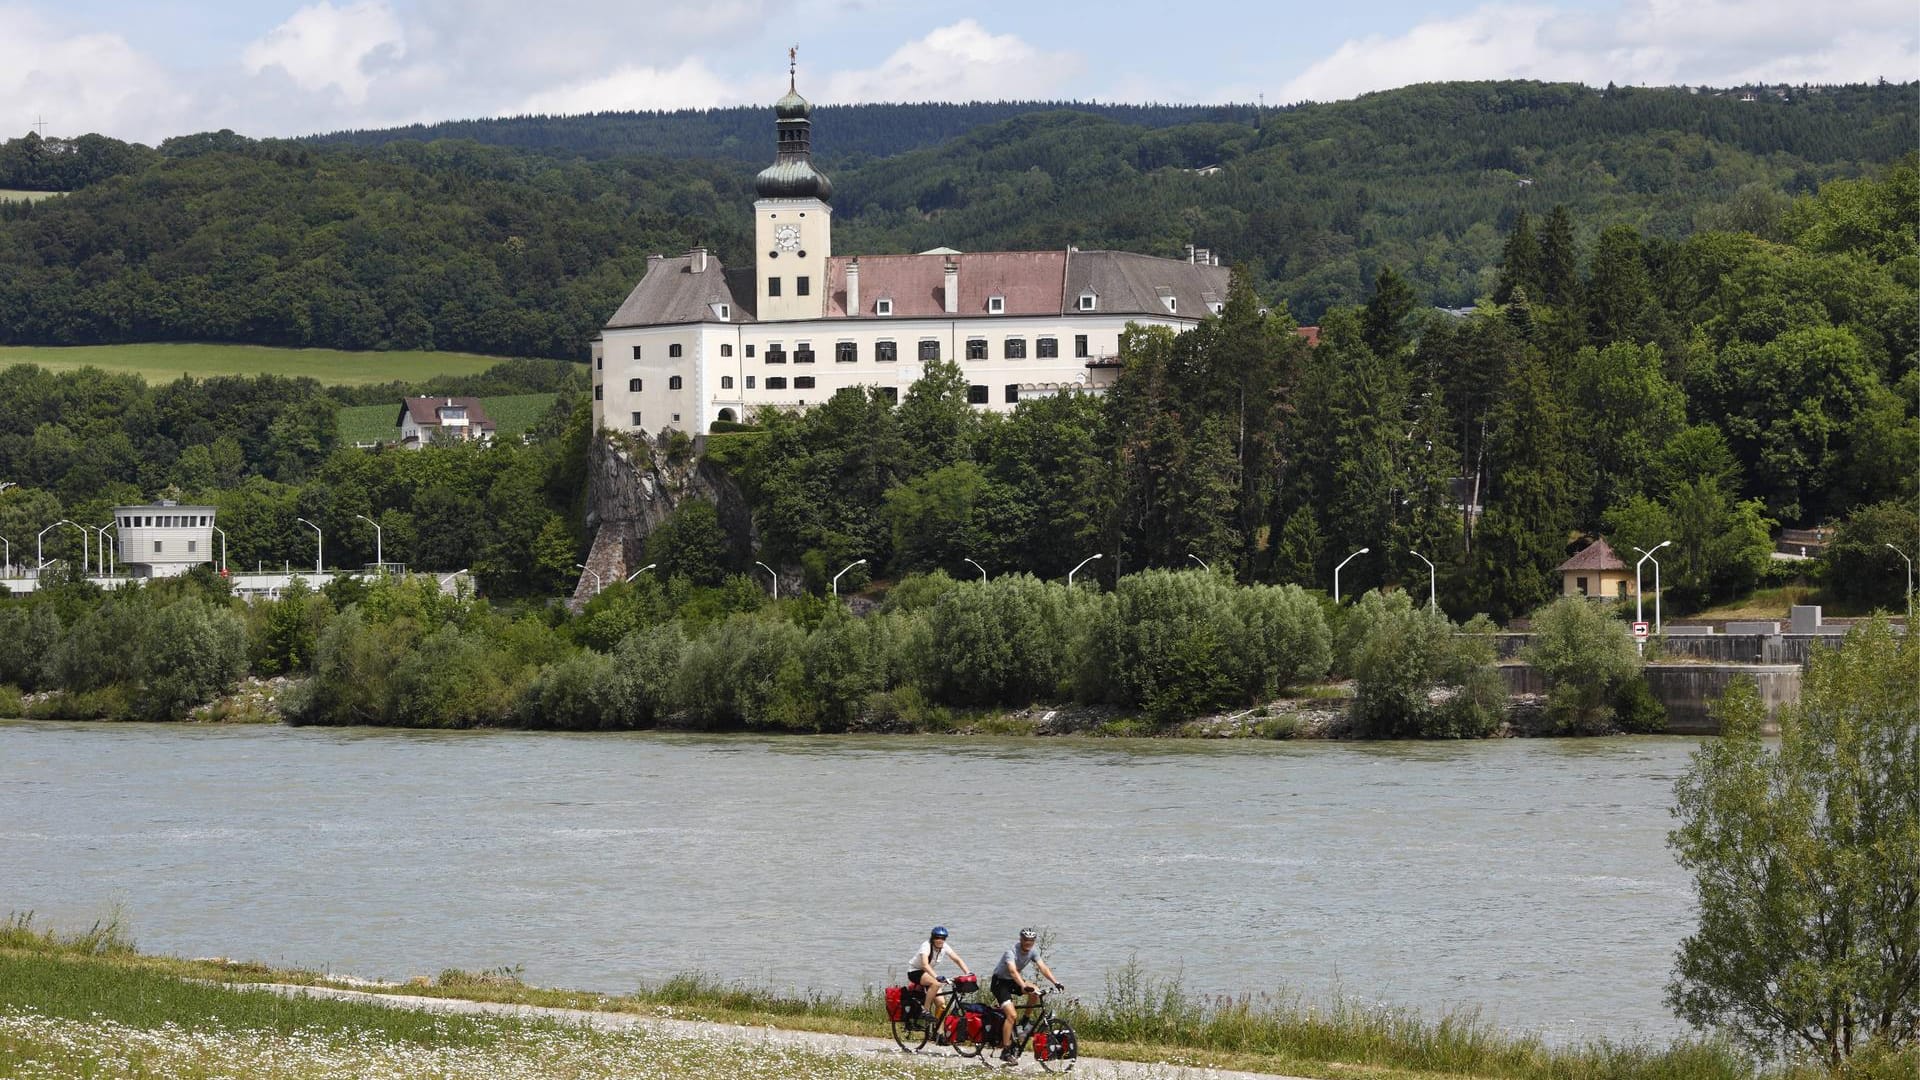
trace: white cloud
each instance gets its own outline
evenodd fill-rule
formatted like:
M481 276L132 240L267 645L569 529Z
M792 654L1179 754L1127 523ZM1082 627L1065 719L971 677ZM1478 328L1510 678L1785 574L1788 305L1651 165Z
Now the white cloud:
M189 95L172 75L115 33L74 33L40 17L32 8L0 5L0 82L0 137L17 137L44 116L48 135L75 135L93 131L118 132L151 139L174 133L169 126L186 105Z
M899 48L876 68L832 73L816 99L833 103L1029 99L1054 97L1084 66L1074 52L1043 52L1013 35L992 35L974 19L964 19Z
M664 110L707 107L744 101L738 89L710 71L699 58L689 58L673 68L627 66L602 77L534 93L515 106L498 110L501 115L530 114L564 115L616 110Z
M1733 84L1749 82L1836 83L1912 78L1920 68L1920 30L1909 3L1868 0L1829 5L1815 19L1803 4L1779 0L1627 0L1613 8L1574 13L1539 4L1492 4L1458 16L1430 20L1396 36L1375 35L1349 41L1281 87L1280 100L1334 100L1418 82L1460 79L1523 78L1603 84Z
M405 34L398 17L385 0L363 0L340 8L324 0L299 10L260 40L247 45L242 58L245 69L255 76L272 67L282 70L299 89L314 93L336 87L349 103L364 104L378 69L392 65L406 56Z

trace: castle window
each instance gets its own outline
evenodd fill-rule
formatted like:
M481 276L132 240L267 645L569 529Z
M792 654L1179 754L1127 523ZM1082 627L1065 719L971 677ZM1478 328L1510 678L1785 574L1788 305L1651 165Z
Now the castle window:
M776 276L767 278L767 295L770 297L777 297L781 296L781 279Z
M898 399L898 388L893 386L883 386L876 389L884 400L891 404L897 403Z
M811 376L800 376L794 378L793 385L795 389L811 389L815 387L815 378Z
M750 343L745 345L745 349L744 356L747 358L754 358L756 346Z
M1005 403L1016 403L1020 400L1019 395L1019 384L1006 384L1005 389Z
M1086 358L1090 356L1087 335L1075 335L1075 358Z
M937 339L921 339L918 344L918 357L920 361L936 361L940 359L940 347Z
M766 379L766 388L770 390L785 390L787 380L783 377L771 376Z
M798 296L806 296L810 295L810 277L803 275L796 277L796 287L795 294Z
M681 376L676 375L669 378L669 390L681 390L683 387L683 381Z
M810 342L798 342L793 355L795 364L809 364L814 362L815 354L811 347Z
M1165 296L1161 298L1170 314L1177 314L1177 298L1173 296Z
M765 353L765 362L769 364L784 364L787 360L786 354L780 343L769 343Z
M734 376L721 376L721 389L734 389Z
M730 305L724 304L718 305L718 316L721 321L730 321Z
M604 356L595 356L595 370L603 370Z
M849 341L836 342L836 363L848 363L857 362L857 346L855 342Z
M876 343L875 354L875 362L897 362L897 343L892 340L882 340Z
M991 314L1003 314L1005 310L1005 300L1003 296L989 296L988 303L988 312Z
M1097 299L1095 294L1090 291L1082 293L1079 297L1078 309L1082 311L1092 311L1096 310Z
M629 393L638 393L642 392L643 386L643 380L639 378L633 378L629 380Z
M1037 341L1036 357L1041 358L1058 358L1058 339L1053 337L1041 337Z
M750 375L746 376L745 389L755 389L756 377Z
M683 354L681 344L675 343L669 345L669 358L680 358Z
M984 385L969 385L968 394L968 400L970 404L986 404L989 400L989 388Z
M985 338L969 338L966 344L966 360L982 360L987 359L987 343Z
M877 316L891 316L893 313L893 303L891 299L878 299L876 303L875 311Z
M1008 359L1024 359L1027 355L1027 343L1025 338L1007 338L1004 343L1004 357Z
M598 401L603 400L604 394L603 395L604 385L596 385L594 388L594 400Z
M642 359L643 347L639 345L634 345L632 348L632 360L638 360Z
M734 354L734 349L732 343L723 343L720 347L720 355L723 357L732 357Z
M642 427L642 414L636 411L631 413L631 422L629 426L637 429Z
M672 416L672 421L675 423L679 423L681 420L681 414L675 412Z

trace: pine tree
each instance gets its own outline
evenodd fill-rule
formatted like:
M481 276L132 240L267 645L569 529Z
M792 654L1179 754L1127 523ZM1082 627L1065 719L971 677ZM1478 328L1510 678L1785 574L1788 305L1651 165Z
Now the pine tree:
M1578 306L1581 301L1578 258L1570 213L1564 204L1553 207L1540 235L1540 299L1545 303L1559 307Z
M1500 273L1493 298L1496 303L1505 304L1510 302L1516 287L1523 287L1536 294L1541 293L1541 249L1532 229L1529 217L1524 209L1519 211L1502 252Z
M1501 622L1536 608L1551 596L1550 571L1563 559L1573 520L1573 502L1567 469L1569 430L1567 411L1559 399L1550 373L1538 354L1528 350L1513 370L1495 414L1489 445L1491 496L1475 537L1475 577L1485 591L1484 610Z
M1587 291L1591 340L1598 346L1623 341L1638 343L1654 339L1648 321L1654 303L1650 281L1638 233L1629 225L1614 225L1601 232L1593 251Z

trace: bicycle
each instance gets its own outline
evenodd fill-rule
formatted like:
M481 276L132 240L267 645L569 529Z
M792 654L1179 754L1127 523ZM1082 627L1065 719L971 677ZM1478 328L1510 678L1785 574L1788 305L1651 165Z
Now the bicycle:
M1017 1062L1022 1050L1030 1046L1035 1058L1046 1072L1070 1072L1077 1060L1077 1037L1070 1024L1047 1005L1045 999L1059 989L1040 991L1038 1003L1021 1003L1015 1007L1022 1017L1015 1027L1015 1037L1011 1045L1014 1052L1010 1062Z
M904 1052L919 1053L931 1039L938 1045L952 1045L965 1056L976 1056L981 1052L979 1046L973 1046L970 1052L951 1038L955 1025L946 1024L948 1019L959 1015L967 1000L978 988L978 976L967 975L951 981L941 976L934 1014L928 1015L921 987L889 987L888 1015L893 1038Z

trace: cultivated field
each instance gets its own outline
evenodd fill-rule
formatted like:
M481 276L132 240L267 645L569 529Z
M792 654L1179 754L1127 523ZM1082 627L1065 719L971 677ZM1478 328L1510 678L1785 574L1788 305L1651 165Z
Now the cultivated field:
M40 200L64 193L65 192L31 191L0 188L0 201L16 201L31 202Z
M466 353L414 351L361 352L321 349L292 349L250 345L171 343L65 347L0 346L0 367L31 362L56 371L68 371L88 366L140 375L150 383L166 383L184 375L199 376L272 374L311 377L326 385L362 385L401 381L415 384L442 375L476 375L501 362L502 358Z
M398 400L390 404L345 407L339 410L338 418L341 443L358 444L391 441L398 437L399 404ZM550 393L484 397L479 399L488 416L496 423L496 438L515 438L527 431L543 416L557 395Z

